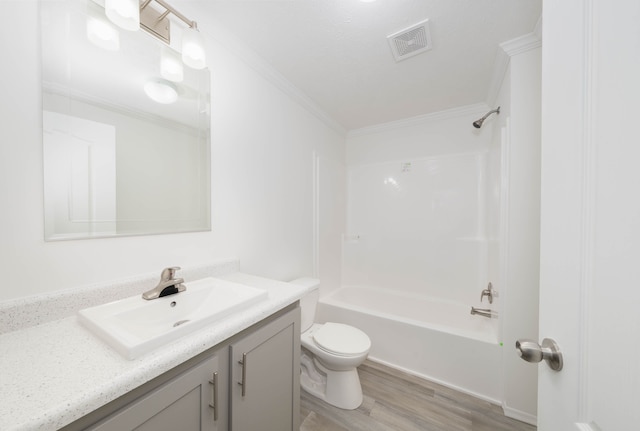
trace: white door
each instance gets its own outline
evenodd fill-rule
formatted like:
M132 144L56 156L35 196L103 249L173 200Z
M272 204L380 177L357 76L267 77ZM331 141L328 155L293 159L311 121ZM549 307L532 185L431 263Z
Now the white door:
M623 431L640 430L640 0L545 0L543 7L541 264L540 291L540 338L553 338L561 348L565 367L559 372L553 371L543 363L539 365L538 427L543 431L586 430Z

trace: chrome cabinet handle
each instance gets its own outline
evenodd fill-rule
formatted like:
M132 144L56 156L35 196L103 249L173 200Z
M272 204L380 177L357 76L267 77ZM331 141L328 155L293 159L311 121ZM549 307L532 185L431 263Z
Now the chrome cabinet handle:
M214 421L218 421L218 373L214 372L212 378L213 376L212 380L209 380L209 383L213 385L212 392L212 401L213 402L209 403L209 406L214 409Z
M535 340L523 339L516 341L516 347L518 355L525 361L536 363L545 360L551 369L558 371L562 370L563 366L563 357L558 345L553 339L545 338L540 346Z
M241 382L237 383L242 386L242 390L241 394L243 398L246 394L246 374L247 358L247 354L243 352L242 356L242 360L237 362L242 365L242 373Z

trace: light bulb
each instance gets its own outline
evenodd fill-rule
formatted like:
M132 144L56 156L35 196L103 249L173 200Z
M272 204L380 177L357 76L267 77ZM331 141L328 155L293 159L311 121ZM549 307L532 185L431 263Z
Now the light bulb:
M135 31L139 29L140 25L140 13L138 0L105 0L105 12L110 21L122 28L126 30Z
M182 60L186 65L195 69L202 69L206 67L206 56L204 46L204 41L201 34L195 28L188 28L183 31L182 38Z

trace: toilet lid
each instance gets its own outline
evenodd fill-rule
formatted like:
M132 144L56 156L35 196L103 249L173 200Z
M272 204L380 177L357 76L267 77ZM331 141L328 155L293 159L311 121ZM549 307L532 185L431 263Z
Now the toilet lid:
M365 353L370 349L371 343L369 338L363 331L348 325L337 323L327 322L323 326L313 333L313 337L316 344L325 351L338 355L359 355Z

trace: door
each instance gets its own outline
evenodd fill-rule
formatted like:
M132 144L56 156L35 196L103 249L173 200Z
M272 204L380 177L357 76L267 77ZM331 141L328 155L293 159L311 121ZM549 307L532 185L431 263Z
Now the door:
M219 397L216 395L218 380L216 374L220 374L219 369L218 356L213 356L147 394L104 420L91 429L95 431L121 431L126 430L149 431L184 431L221 430L227 427L218 427L219 423L215 403Z
M230 345L231 371L230 391L231 403L230 431L293 431L299 429L299 405L300 309L296 308L263 327Z
M638 429L640 418L640 256L640 87L640 3L636 0L545 0L543 7L541 267L540 282L540 338L553 338L564 353L564 369L555 372L542 363L539 371L538 426L541 431L588 430L623 430Z

